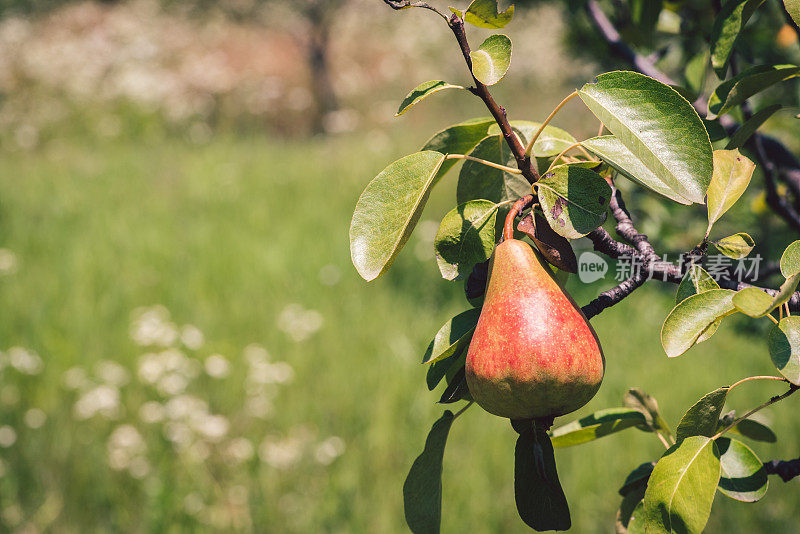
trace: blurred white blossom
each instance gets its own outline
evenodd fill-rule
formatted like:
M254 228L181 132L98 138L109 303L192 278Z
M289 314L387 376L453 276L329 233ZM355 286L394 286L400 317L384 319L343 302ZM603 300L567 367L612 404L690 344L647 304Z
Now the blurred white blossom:
M130 374L126 368L113 361L105 360L98 363L95 368L96 375L101 381L114 386L121 387L128 383L130 379Z
M20 347L11 347L7 352L10 365L22 374L37 375L44 369L44 364L41 358L36 352Z
M107 443L108 461L111 468L118 471L127 470L136 478L143 478L149 471L149 465L144 457L147 447L145 442L142 436L136 428L131 425L121 425L112 432Z
M217 354L212 354L206 358L204 367L206 372L210 377L220 379L227 377L230 373L230 365L227 359L221 355Z
M62 377L62 381L67 388L73 390L80 390L89 387L91 383L86 372L83 368L75 366L67 370Z
M36 429L40 428L45 424L47 417L44 411L39 409L33 408L26 411L24 415L24 421L27 426L32 429Z
M8 425L0 426L0 447L7 448L13 446L16 442L17 438L17 434L14 428Z
M134 311L130 331L130 335L134 342L142 346L155 346L168 347L174 344L178 338L179 334L176 325L170 321L170 315L168 310L162 306L154 306L149 308L141 308Z
M224 453L227 459L233 464L238 464L249 460L253 457L255 453L253 444L246 438L241 437L231 439L227 444L224 450Z
M320 312L310 309L306 309L299 304L289 304L280 313L277 321L278 327L286 333L296 342L300 342L307 339L321 328L323 323L323 318Z
M345 452L345 444L344 440L337 436L332 436L319 444L316 448L314 455L317 462L323 465L328 465Z
M119 416L120 406L120 392L115 386L107 385L99 385L89 390L82 395L74 405L74 414L77 419L82 420L88 419L98 415L111 419L115 419Z
M148 401L141 405L139 409L139 417L143 422L152 424L162 422L165 417L165 409L158 401Z
M205 340L202 332L194 325L186 325L181 328L180 337L181 341L185 346L191 350L197 350L202 348Z
M302 451L302 443L296 439L288 438L283 440L277 441L266 440L259 446L259 456L262 461L277 469L287 469L295 465L301 459Z
M16 273L18 269L18 259L16 254L12 251L8 249L0 249L0 275L8 275Z

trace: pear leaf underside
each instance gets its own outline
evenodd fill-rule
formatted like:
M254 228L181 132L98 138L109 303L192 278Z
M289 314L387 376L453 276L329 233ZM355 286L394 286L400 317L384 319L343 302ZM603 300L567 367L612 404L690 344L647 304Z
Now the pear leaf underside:
M706 330L718 320L734 312L735 308L732 302L735 292L727 289L713 289L691 296L676 305L667 317L662 327L661 334L662 345L669 357L679 356L695 345Z
M773 326L768 335L768 344L770 356L774 365L785 378L795 385L800 385L800 316L790 316L782 319L778 324Z
M459 176L456 196L458 205L473 200L486 200L498 203L510 200L515 200L530 193L531 187L527 180L520 175L508 173L502 170L486 166L481 163L473 161L466 161L462 166ZM505 165L515 165L515 160L501 135L487 136L468 154L473 157Z
M444 218L434 239L434 245L440 270L444 278L450 280L461 279L469 275L474 265L486 261L491 255L495 244L497 215L499 204L484 200L476 200L465 203L450 211Z
M605 221L607 208L611 195L611 188L598 174L588 169L572 166L558 166L545 175L536 183L540 203L545 216L552 229L563 237L570 239L577 239L589 233Z
M721 437L715 440L720 453L721 467L721 477L719 483L719 491L730 498L743 502L755 502L759 500L765 495L769 485L768 476L763 464L756 454L745 444L737 440L725 437Z
M717 430L720 415L730 388L724 387L713 391L705 395L691 407L687 411L682 418L676 430L676 438L679 443L684 439L691 436L703 436L712 437Z
M396 117L404 114L409 109L428 97L443 90L450 89L464 89L464 87L456 85L440 80L433 80L421 84L415 88L408 94L400 105L398 110L395 115Z

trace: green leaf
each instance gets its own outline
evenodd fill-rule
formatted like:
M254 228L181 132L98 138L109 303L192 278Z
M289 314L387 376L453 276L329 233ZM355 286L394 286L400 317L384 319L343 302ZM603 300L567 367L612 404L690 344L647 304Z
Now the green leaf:
M745 419L741 421L734 427L729 430L729 433L735 433L753 440L771 443L777 442L777 437L771 429L762 423L751 419Z
M800 0L784 0L784 5L787 12L795 23L796 24L800 25Z
M726 212L731 208L744 192L749 184L755 167L754 163L741 153L737 150L714 150L713 155L713 175L707 193L708 226L706 236L710 233L713 224Z
M423 452L415 460L406 478L403 488L405 519L411 531L416 534L439 533L441 521L442 484L441 477L444 451L450 428L454 419L452 411L445 411L441 418L434 423L428 435Z
M643 503L642 513L640 518L645 531L649 534L676 533L698 534L702 532L707 522L720 476L721 468L719 453L714 442L710 438L702 436L693 436L670 448L657 463L649 480Z
M642 430L650 431L651 427L658 430L663 430L671 435L671 431L668 424L660 414L656 399L639 388L630 388L623 397L623 405L636 409L645 415L647 421L647 425L643 427L636 427Z
M475 161L465 161L460 172L457 190L457 203L462 204L468 201L483 199L498 203L510 200L514 200L531 193L531 186L524 177L487 166ZM516 162L502 136L497 135L484 138L472 151L469 155L473 157L505 165L516 165Z
M573 446L589 442L604 436L641 424L646 424L647 420L643 414L638 410L630 408L612 408L599 411L553 430L551 435L552 445L557 448Z
M577 239L589 233L605 221L612 190L604 179L591 170L574 166L559 166L543 176L536 184L541 207L552 229L564 237L571 239Z
M360 275L367 281L374 280L388 269L411 234L422 212L445 156L436 151L424 151L412 154L392 163L369 183L357 202L350 228L350 247L353 264Z
M731 137L725 148L727 149L742 148L747 141L757 130L760 126L776 112L783 107L779 104L774 104L766 107L753 114L746 122L741 125Z
M579 91L579 95L590 110L603 122L610 132L662 182L682 197L693 202L702 203L711 178L713 168L711 143L701 120L692 106L672 88L653 79L634 72L616 71L597 76L597 82L584 85Z
M718 86L709 98L709 111L706 118L712 119L724 114L734 107L739 105L752 96L770 86L800 74L800 67L793 65L761 65L747 69L738 75L724 82Z
M755 502L759 500L766 494L769 483L767 474L763 464L756 454L746 445L740 441L721 436L715 440L720 454L721 468L721 476L718 486L721 493L733 499L743 502Z
M514 4L505 11L499 14L496 0L473 0L468 7L464 17L464 21L478 27L490 29L497 29L502 28L512 21L515 10Z
M751 236L746 233L738 233L712 242L716 249L727 257L738 260L745 258L754 248L755 244Z
M431 391L436 388L443 378L447 376L453 377L457 371L464 367L468 350L469 342L457 348L451 356L441 359L430 365L426 374L426 382L429 390Z
M534 144L532 153L534 157L543 158L555 156L559 154L564 150L575 143L576 139L569 133L564 130L553 126L547 125L541 133ZM522 143L525 146L541 126L541 123L522 120L509 121L512 128L520 134ZM489 128L488 135L497 135L501 133L499 126L495 123Z
M787 301L795 290L800 280L800 274L796 274L785 281L782 285L777 295L773 297L757 287L751 287L745 288L737 292L732 301L737 310L751 317L763 317Z
M774 325L768 335L769 353L774 365L785 378L795 385L800 385L800 316L790 316L782 319L778 325Z
M752 15L765 0L729 0L720 11L715 20L711 36L711 63L719 78L724 78L727 68L729 59L736 41L742 29L747 23Z
M423 357L422 364L428 364L437 362L453 355L461 348L468 346L474 330L479 318L481 309L477 308L473 308L459 314L452 318L442 326L430 343Z
M480 141L487 136L487 132L491 125L497 125L492 118L479 118L469 120L449 127L437 133L427 141L421 150L427 150L439 152L446 155L451 154L469 154ZM443 161L437 176L437 180L457 163L456 158Z
M626 478L622 487L617 491L621 496L625 496L638 486L647 482L654 468L655 464L654 462L645 462L636 467Z
M462 279L470 274L474 265L489 259L495 246L496 222L499 204L484 200L474 200L463 204L452 210L444 217L434 240L437 261L443 278L450 280Z
M526 524L537 531L558 530L568 530L571 525L569 508L558 478L552 444L548 435L541 426L535 424L533 428L521 433L515 446L515 497L519 515Z
M676 299L676 304L678 304L690 296L710 290L720 288L717 282L699 265L692 264L687 271L678 288Z
M704 436L711 437L716 433L720 415L726 399L730 387L722 387L711 392L705 395L690 408L683 416L676 430L676 438L678 443L691 436Z
M463 19L463 15L461 10L458 9L451 6L448 6L448 9L454 14L458 17Z
M470 54L472 61L472 72L476 79L485 85L490 86L494 85L500 81L505 75L510 65L512 50L512 42L506 35L500 34L496 34L489 37L481 44L477 50L473 50Z
M448 371L447 376L448 384L438 403L448 404L464 400L473 400L466 381L465 369L462 365L456 372L451 375L452 366Z
M633 522L635 515L641 512L641 505L646 489L646 484L640 484L624 496L616 515L615 520L615 530L616 534L634 534L636 530Z
M799 273L800 273L800 239L790 244L784 251L780 260L780 270L782 275L787 279Z
M687 62L684 70L686 82L689 89L698 94L702 92L704 87L707 74L707 67L710 55L708 51L704 50L692 57Z
M670 358L680 356L701 340L702 334L719 319L731 314L735 311L732 299L736 293L732 290L722 289L712 289L689 297L676 305L667 317L661 329L661 341L666 353Z
M436 80L422 83L410 92L404 99L394 117L401 116L410 108L429 96L440 91L447 89L465 89L464 87L447 83L446 81Z
M582 146L599 157L605 162L623 175L650 190L681 204L687 205L692 203L674 191L657 177L653 172L614 136L609 135L592 138L581 142Z

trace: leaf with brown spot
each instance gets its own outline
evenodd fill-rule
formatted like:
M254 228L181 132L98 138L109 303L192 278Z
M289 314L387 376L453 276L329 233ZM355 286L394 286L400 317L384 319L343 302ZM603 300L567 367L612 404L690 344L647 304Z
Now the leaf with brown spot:
M530 214L524 217L518 225L517 229L530 237L546 260L559 269L572 273L577 273L577 260L574 252L568 240L555 232L549 225L545 217L537 213L534 217Z

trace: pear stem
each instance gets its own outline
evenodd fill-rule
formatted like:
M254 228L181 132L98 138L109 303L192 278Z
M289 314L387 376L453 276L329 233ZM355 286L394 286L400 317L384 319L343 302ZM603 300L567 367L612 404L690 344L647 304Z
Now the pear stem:
M508 240L513 239L514 225L514 221L517 215L518 215L533 203L535 198L533 195L527 195L522 197L515 202L508 214L505 220L503 235L503 240Z

